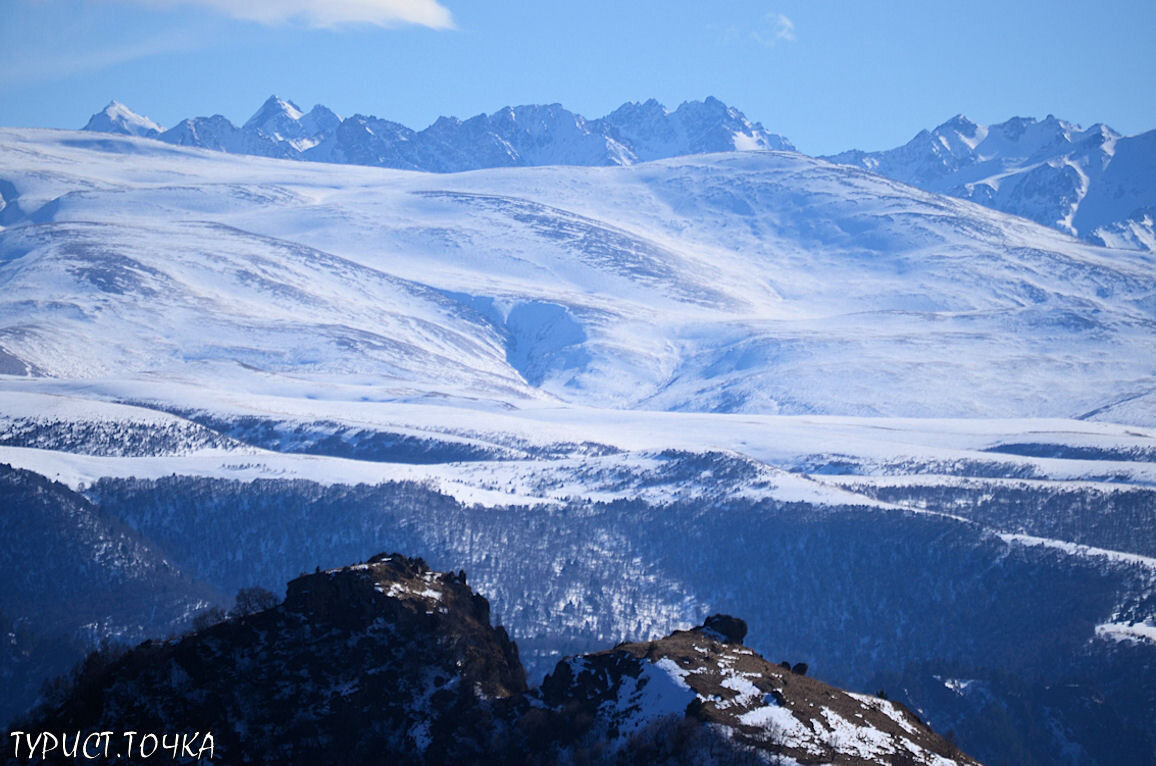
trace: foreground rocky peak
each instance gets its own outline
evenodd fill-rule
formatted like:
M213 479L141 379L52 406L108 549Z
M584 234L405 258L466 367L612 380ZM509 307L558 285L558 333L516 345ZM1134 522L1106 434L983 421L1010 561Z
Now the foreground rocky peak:
M670 735L690 720L725 734L732 757L752 753L771 763L875 764L970 764L977 763L927 727L904 706L878 697L849 693L806 676L805 663L774 665L740 643L747 629L743 620L718 614L694 629L675 632L662 640L622 644L611 650L566 659L545 679L538 694L548 707L566 711L568 720L592 721L588 734L615 745L645 753L656 730Z
M145 642L119 659L81 673L74 689L38 721L17 729L62 732L114 730L149 732L213 732L213 763L380 763L394 757L403 762L450 763L474 762L489 749L495 701L508 700L525 692L525 677L514 646L503 629L490 627L488 601L468 588L459 575L431 572L420 559L382 555L352 567L306 575L290 582L284 602L272 609L233 618L177 640Z
M395 638L436 636L437 654L414 658L432 662L469 682L470 687L488 697L506 697L526 690L526 680L515 647L503 627L491 628L489 602L466 585L464 571L457 574L434 572L420 559L411 559L399 554L379 554L367 562L350 567L303 576L289 583L282 610L313 625L330 625L346 631L363 633L377 631L384 623ZM418 651L420 640L409 647Z
M290 582L284 603L264 611L234 617L196 633L164 642L147 642L118 658L94 654L67 693L13 730L84 734L111 730L199 732L194 748L203 756L209 731L214 763L578 763L888 763L948 765L973 763L902 707L885 700L846 693L803 675L805 668L772 665L741 644L747 625L737 618L716 614L699 627L650 642L623 644L611 650L563 659L538 689L528 690L516 648L501 627L490 627L488 601L467 587L464 574L432 572L420 559L384 554L354 566L302 576ZM134 752L124 762L147 761Z

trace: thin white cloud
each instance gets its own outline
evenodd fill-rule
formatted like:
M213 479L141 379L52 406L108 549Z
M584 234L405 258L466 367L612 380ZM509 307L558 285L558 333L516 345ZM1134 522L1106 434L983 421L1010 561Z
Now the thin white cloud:
M775 24L775 35L777 39L788 41L795 41L795 29L794 24L785 14L777 14L777 18Z
M297 21L316 27L332 27L344 24L361 23L390 27L405 25L417 25L437 29L449 29L454 27L451 12L435 0L132 0L138 4L159 7L171 7L178 4L206 6L237 18L269 24Z
M753 38L764 46L773 47L781 42L795 42L795 26L792 20L783 13L772 12L765 15L763 28L755 30L752 34Z
M114 47L108 47L85 51L70 51L63 47L53 51L51 55L20 55L20 51L15 51L11 61L7 54L0 56L0 64L6 73L3 82L22 85L66 79L75 75L104 69L113 66L159 55L194 50L202 46L204 41L189 33L181 32L172 34L163 34L151 39Z

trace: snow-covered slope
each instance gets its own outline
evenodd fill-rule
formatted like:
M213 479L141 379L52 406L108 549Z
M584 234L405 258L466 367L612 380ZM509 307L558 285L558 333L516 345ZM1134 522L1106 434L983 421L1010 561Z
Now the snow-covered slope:
M152 456L251 452L255 451L204 426L170 414L151 409L106 403L72 395L29 394L7 389L4 394L4 406L0 414L0 445L31 448L63 454L109 456Z
M848 151L829 158L833 161L855 165L930 191L948 194L1030 219L1099 244L1134 249L1153 250L1152 208L1156 205L1156 180L1151 169L1156 165L1156 130L1126 138L1101 123L1085 129L1050 115L1042 121L1018 117L993 125L979 125L960 114L931 131L922 131L904 146L880 152Z
M419 400L435 395L523 406L535 402L672 410L903 416L1077 417L1096 412L1108 420L1119 404L1129 402L1128 421L1151 424L1150 392L1156 269L1151 254L1091 248L1036 225L847 168L789 153L735 153L668 160L625 168L538 168L437 175L268 161L178 150L142 139L81 139L67 133L6 131L0 169L25 217L0 234L3 288L0 341L7 369L56 378L202 380L236 390L318 395Z

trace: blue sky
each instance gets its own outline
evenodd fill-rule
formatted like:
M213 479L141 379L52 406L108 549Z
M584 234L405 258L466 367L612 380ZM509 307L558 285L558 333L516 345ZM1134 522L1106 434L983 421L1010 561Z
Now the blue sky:
M960 112L987 124L1016 115L1042 117L1049 113L1083 124L1106 122L1126 135L1156 128L1152 80L1156 70L1156 3L1146 0L1109 3L975 0L971 2L792 0L657 1L427 0L5 0L0 31L0 125L78 127L113 98L167 126L185 117L221 113L240 124L273 92L307 108L322 102L344 116L359 112L395 120L420 130L442 114L465 117L515 104L558 102L589 117L602 116L626 101L656 98L669 107L713 94L811 153L892 147Z

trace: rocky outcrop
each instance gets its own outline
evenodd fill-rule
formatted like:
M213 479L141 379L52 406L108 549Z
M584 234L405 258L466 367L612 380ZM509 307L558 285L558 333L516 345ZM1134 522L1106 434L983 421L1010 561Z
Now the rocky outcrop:
M178 640L144 643L91 678L81 678L73 692L60 706L35 721L16 727L27 731L213 732L213 763L461 763L479 760L501 728L492 723L509 717L496 709L526 691L525 677L514 645L502 629L489 626L489 605L457 577L430 571L420 560L382 555L356 566L304 576L289 583L287 600L273 609L226 621Z
M609 651L564 659L536 692L548 708L566 711L566 720L589 722L583 733L627 754L645 751L658 730L670 735L677 721L688 718L716 732L726 732L725 740L698 745L698 749L725 747L729 760L755 754L772 762L839 764L976 764L945 738L934 733L904 706L881 698L847 692L767 661L718 628L743 622L732 617L717 614L700 627L675 633L658 641L623 644Z
M32 737L10 741L9 763L27 763L44 754L44 739L33 754L39 732L59 732L62 746L104 731L138 732L135 744L111 739L125 763L145 762L140 739L149 733L189 737L189 747L166 752L166 760L189 764L209 754L213 763L402 763L406 764L687 763L973 764L901 706L878 698L850 694L773 665L742 645L746 623L723 614L710 617L703 626L660 639L562 660L538 689L528 689L515 646L501 627L491 627L488 601L467 587L464 574L433 572L419 559L383 554L356 566L302 576L289 583L285 602L259 613L235 617L179 639L145 643L119 657L108 653L90 659L66 697L13 728ZM83 755L60 759L60 745L47 761L83 762Z

